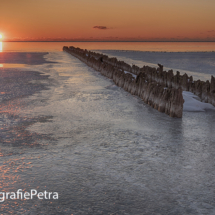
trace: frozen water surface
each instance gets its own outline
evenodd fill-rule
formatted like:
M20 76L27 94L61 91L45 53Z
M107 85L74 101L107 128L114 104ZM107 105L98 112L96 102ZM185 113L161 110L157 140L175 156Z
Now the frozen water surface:
M215 182L215 111L195 112L183 112L183 119L172 118L151 108L139 99L129 94L120 88L115 86L113 82L66 53L60 52L52 52L45 55L46 63L41 60L41 64L32 64L15 70L10 68L0 68L1 80L0 88L1 92L0 121L1 130L0 137L0 164L1 172L0 185L1 191L11 191L36 189L40 191L59 192L59 200L40 200L36 199L23 201L19 200L6 200L1 203L1 213L6 214L132 214L196 214L215 214L214 190Z

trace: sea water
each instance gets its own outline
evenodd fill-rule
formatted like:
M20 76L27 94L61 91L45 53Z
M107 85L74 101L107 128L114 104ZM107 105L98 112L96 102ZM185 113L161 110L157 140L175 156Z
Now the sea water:
M1 202L1 213L6 214L153 214L215 214L214 196L215 170L215 110L200 112L184 111L181 119L172 118L151 108L139 99L118 87L110 80L67 53L58 50L59 43L53 45L53 50L48 44L39 49L29 44L29 49L16 48L0 53L0 86L0 156L0 192L16 192L19 188L28 192L32 189L42 192L58 192L59 199L39 199L35 197L31 200L9 199ZM116 47L111 49L94 47L93 49L138 65L147 63L152 64L163 63L166 67L178 70L184 70L201 76L212 75L214 66L214 52L189 52L189 56L196 60L186 61L187 51L172 55L165 53L165 49L152 53L150 49L141 51L135 46L126 51ZM14 67L7 65L24 64L22 68ZM193 69L194 61L200 66ZM201 72L201 68L208 68Z

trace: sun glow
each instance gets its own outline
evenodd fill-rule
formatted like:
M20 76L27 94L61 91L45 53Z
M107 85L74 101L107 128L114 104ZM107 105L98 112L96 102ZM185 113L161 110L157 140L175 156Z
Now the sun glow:
M3 37L1 33L0 35L0 39L4 38Z

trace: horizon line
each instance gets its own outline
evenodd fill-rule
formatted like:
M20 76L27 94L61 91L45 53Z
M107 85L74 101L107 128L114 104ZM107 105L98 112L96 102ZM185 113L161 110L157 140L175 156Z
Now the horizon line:
M60 41L56 40L56 41L55 40L51 41L49 40L45 41L47 40L41 41L37 40L33 41L32 40L28 41L16 40L14 41L0 41L1 42L211 42L215 42L215 40L210 41L206 40L208 41L196 40L197 41L190 40L192 41L188 40L182 41L183 40L177 41L165 41L167 40L163 41L164 40L156 41L152 41L154 40L148 41L144 40L142 41L138 41L134 40L136 41L130 40L132 41L127 40L125 41L121 40L117 41L118 40L111 41L107 40L101 41L102 40L97 41L99 40L91 41L82 40L78 41L70 41L72 40Z

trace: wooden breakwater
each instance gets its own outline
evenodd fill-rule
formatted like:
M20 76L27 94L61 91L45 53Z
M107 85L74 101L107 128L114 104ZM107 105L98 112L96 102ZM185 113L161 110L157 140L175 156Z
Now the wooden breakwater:
M182 116L184 99L183 101L182 91L189 91L199 96L202 101L205 102L210 103L215 106L215 79L212 75L211 82L207 81L199 81L201 80L194 81L192 76L189 77L186 73L182 76L178 71L174 76L173 70L163 71L163 66L158 63L158 68L153 68L148 66L144 66L141 68L135 65L131 66L123 61L120 61L116 58L110 58L106 55L78 48L72 46L68 47L64 46L63 49L65 51L76 57L105 76L113 80L116 85L122 88L127 91L133 95L139 96L143 101L159 111L167 114L172 117L176 117L181 118Z

